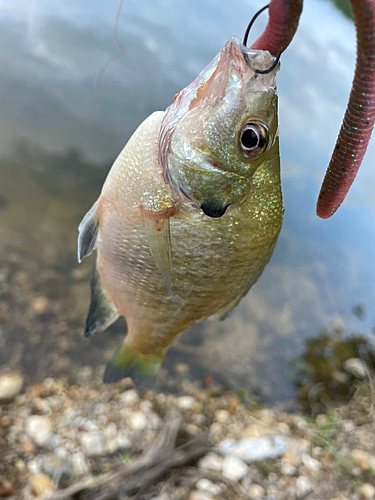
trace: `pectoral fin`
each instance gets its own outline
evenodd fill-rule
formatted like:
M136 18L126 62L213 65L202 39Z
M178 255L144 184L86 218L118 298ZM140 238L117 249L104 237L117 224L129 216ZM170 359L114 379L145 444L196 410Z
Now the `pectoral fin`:
M170 296L172 295L172 288L171 284L172 276L172 256L170 230L170 214L166 212L162 214L154 213L149 211L143 210L143 219L151 254L157 267L161 274L166 284L167 289Z
M87 318L85 332L85 337L90 337L105 330L118 319L119 315L115 306L109 299L105 291L102 287L100 281L97 271L95 269L91 282L91 301Z
M96 202L85 216L81 222L78 229L79 230L78 243L78 262L80 263L85 257L90 255L96 247L96 243L98 232L98 223L97 212L99 201L98 199Z

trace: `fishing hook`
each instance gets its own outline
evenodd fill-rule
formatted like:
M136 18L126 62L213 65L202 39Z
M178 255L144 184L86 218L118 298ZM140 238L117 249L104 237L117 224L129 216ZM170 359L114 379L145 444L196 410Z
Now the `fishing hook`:
M246 48L249 33L255 21L259 16L262 12L269 8L269 4L259 10L252 18L246 29L243 41L243 44ZM281 54L281 52L279 52L279 53L271 67L266 70L253 70L258 74L267 74L274 70L277 65L279 62Z

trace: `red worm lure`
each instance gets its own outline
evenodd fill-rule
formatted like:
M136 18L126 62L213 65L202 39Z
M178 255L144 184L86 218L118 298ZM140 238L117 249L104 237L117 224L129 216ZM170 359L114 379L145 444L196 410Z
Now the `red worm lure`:
M365 154L371 135L375 120L375 0L350 0L356 28L357 44L357 56L355 73L349 100L343 122L320 192L317 205L317 215L324 219L331 217L336 211L344 200L354 180ZM268 50L272 55L277 56L285 50L292 40L297 29L303 0L271 0L269 7L269 20L265 30L251 47L255 49Z

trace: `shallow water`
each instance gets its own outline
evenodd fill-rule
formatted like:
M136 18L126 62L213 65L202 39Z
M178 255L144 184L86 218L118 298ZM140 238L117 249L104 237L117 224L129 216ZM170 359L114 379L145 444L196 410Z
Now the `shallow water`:
M120 19L119 37L126 50L125 56L112 62L98 82L101 67L119 51L112 38L118 0L66 2L3 0L0 10L0 180L0 365L23 370L32 379L59 374L73 374L82 364L101 368L121 341L124 323L113 326L109 332L88 341L81 337L88 304L89 280L93 260L76 264L77 224L96 198L109 167L138 124L153 111L167 108L176 92L189 83L231 36L242 34L249 19L264 3L247 1L221 2L215 0L143 1L126 0ZM349 92L355 62L355 32L343 2L339 11L331 2L306 1L299 31L283 58L278 78L280 114L280 132L285 220L276 250L261 278L227 321L198 324L183 336L167 355L166 367L173 376L175 362L190 363L192 376L200 379L207 373L238 388L251 387L270 403L293 400L295 393L289 378L289 361L301 354L306 339L317 334L324 328L342 321L346 333L357 332L372 337L375 320L374 216L375 210L375 140L371 143L358 178L344 204L333 218L325 222L315 217L315 201L339 130ZM253 39L261 32L267 19L265 15L254 28ZM351 314L356 304L361 304L364 314Z

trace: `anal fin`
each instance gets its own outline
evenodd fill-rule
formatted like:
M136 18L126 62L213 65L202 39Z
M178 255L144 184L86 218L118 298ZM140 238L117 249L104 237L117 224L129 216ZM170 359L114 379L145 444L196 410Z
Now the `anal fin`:
M85 330L85 336L90 337L105 330L118 319L119 315L115 306L108 298L106 293L100 284L100 280L97 272L95 269L91 282L91 301L87 318Z
M148 355L142 354L132 349L126 345L125 341L116 352L109 364L107 366L102 380L106 383L115 382L127 377L131 377L135 385L146 388L152 388L157 378L163 360L164 359L153 355Z
M98 223L97 212L99 201L98 199L84 217L80 224L78 229L79 233L78 240L78 262L80 263L85 257L90 255L96 247L96 243L98 232Z

